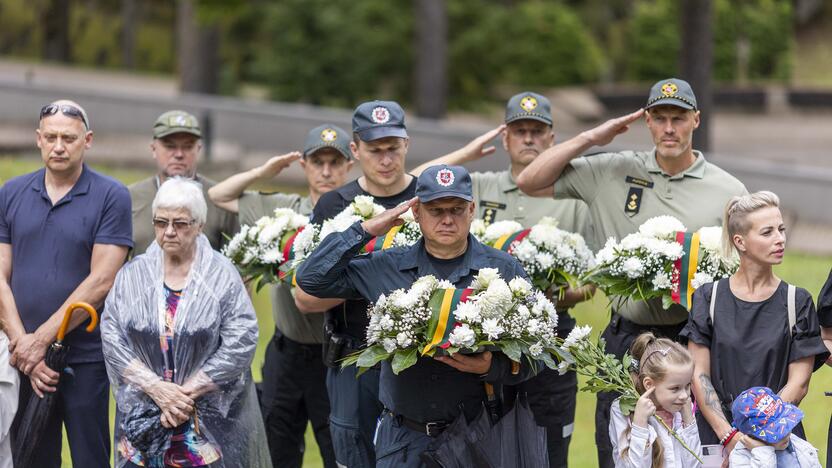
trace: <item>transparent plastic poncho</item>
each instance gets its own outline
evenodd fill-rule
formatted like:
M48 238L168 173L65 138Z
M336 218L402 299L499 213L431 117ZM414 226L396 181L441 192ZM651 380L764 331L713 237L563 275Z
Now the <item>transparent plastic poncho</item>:
M172 381L181 386L191 378L212 388L196 400L199 441L220 449L220 459L211 463L211 467L270 467L271 463L250 367L258 340L258 325L252 304L238 272L228 259L212 249L206 237L200 234L197 240L197 253L182 291L173 325L174 336L173 357L175 373ZM101 324L103 350L117 409L115 433L116 468L125 466L124 437L124 415L156 410L155 403L142 389L162 380L164 360L160 344L166 310L164 283L163 250L154 242L145 254L136 257L121 269L107 298ZM144 465L153 466L152 460L141 460Z

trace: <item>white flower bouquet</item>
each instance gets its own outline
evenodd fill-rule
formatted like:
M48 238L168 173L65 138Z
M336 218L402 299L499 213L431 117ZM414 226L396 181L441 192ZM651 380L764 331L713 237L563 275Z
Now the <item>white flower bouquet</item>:
M472 224L472 233L484 243L507 252L519 260L535 286L544 292L552 288L562 290L567 286L574 287L578 286L579 280L594 264L594 256L581 235L559 229L555 218L543 217L538 224L524 230L520 224L514 221L501 221L493 223L486 227L481 221Z
M701 285L712 282L719 279L726 278L735 273L739 266L739 256L735 253L729 257L724 256L722 245L722 228L719 226L704 227L699 229L699 258L696 272L691 281L691 285L693 289L698 289Z
M399 289L381 297L369 310L370 321L367 331L367 348L344 359L343 366L354 365L365 370L384 360L392 360L391 365L396 374L415 364L419 356L477 352L489 349L501 351L518 364L524 355L530 360L541 360L550 368L556 368L557 340L556 334L557 316L554 306L541 292L535 291L530 282L518 277L506 282L495 269L482 269L467 289L456 289L446 281L441 281L432 276L421 277L408 289Z
M687 228L677 219L670 216L660 216L649 219L639 227L639 231L624 237L619 243L613 238L609 239L604 247L594 256L598 266L586 274L585 281L595 282L607 295L623 302L629 298L644 301L661 296L665 309L672 304L674 292L678 294L678 284L680 273L679 262L684 254L683 245L676 240L678 232L684 234Z
M633 412L640 396L637 391L630 370L633 359L628 353L621 360L605 351L605 344L602 338L593 343L590 338L591 332L591 326L576 326L561 343L560 354L564 358L557 367L562 374L571 369L586 378L586 383L580 390L593 393L606 392L612 392L620 394L619 405L623 415L628 416ZM688 451L701 462L700 458L662 418L654 414L652 416Z
M294 241L308 224L308 218L298 214L289 208L278 208L269 216L262 217L253 226L246 225L233 237L229 241L222 251L236 265L244 277L259 279L258 289L265 284L277 282L281 277L278 269L292 259Z
M384 212L384 207L375 203L372 196L361 195L356 197L350 205L333 218L326 220L320 225L313 224L299 234L294 244L295 254L290 269L295 270L330 233L337 232L343 232L358 221L365 221ZM385 235L371 239L362 249L362 254L392 247L414 245L421 237L421 231L413 215L412 210L408 210L401 218L405 222L400 226L396 226Z

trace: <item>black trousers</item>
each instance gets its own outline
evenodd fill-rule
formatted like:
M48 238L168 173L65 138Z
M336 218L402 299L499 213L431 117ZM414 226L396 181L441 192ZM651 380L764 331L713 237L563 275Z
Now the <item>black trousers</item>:
M329 426L330 405L326 385L326 367L322 364L321 344L306 345L290 340L277 329L267 348L262 372L263 378L261 385L261 408L273 466L279 468L298 468L302 467L305 448L305 434L307 423L311 423L324 465L328 468L336 468L335 458Z
M633 323L614 313L610 322L601 337L606 341L606 353L614 355L620 359L629 349L637 336L648 331L657 336L678 340L679 334L687 322L674 325L664 326L645 326ZM595 421L596 425L595 435L598 458L598 467L603 468L614 468L612 446L609 436L610 410L612 403L620 394L607 392L599 392L597 398Z
M568 464L568 452L574 427L578 386L577 373L569 372L561 376L557 371L544 367L536 376L515 386L504 386L503 391L503 408L507 409L513 406L517 394L526 394L528 403L538 426L545 427L547 438L547 447L550 468L566 468ZM559 314L558 336L565 338L574 327L575 321L567 314Z
M65 425L72 461L74 467L110 467L109 400L109 383L104 362L89 363L70 365L71 373L62 372L58 386L55 407L47 421L46 426L40 437L32 466L43 468L61 468L62 437L61 426ZM12 446L30 396L34 394L28 377L20 373L19 408L11 428Z

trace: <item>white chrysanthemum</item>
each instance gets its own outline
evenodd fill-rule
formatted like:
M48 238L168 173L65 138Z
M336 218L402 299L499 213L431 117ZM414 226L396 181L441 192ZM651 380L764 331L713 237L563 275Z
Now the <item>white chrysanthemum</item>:
M718 252L721 250L722 238L722 228L719 226L707 226L699 229L699 239L701 248L711 252Z
M550 268L554 265L555 261L555 257L551 253L543 251L545 252L539 252L535 257L535 261L539 264L541 268L545 270Z
M382 341L382 345L384 348L386 352L390 353L396 350L397 348L397 343L395 339L391 338L384 338Z
M710 275L706 273L702 272L697 272L691 280L691 285L694 289L698 289L700 287L704 284L709 283L714 281L714 278Z
M394 329L395 323L394 319L389 315L383 315L379 321L379 327L385 331L390 331Z
M512 306L513 295L506 282L498 278L490 283L486 290L477 296L477 304L480 308L484 318L494 317L499 317L505 314Z
M283 257L282 253L279 248L272 248L266 250L260 257L261 263L266 264L279 264L283 261Z
M406 348L410 346L412 342L412 340L405 332L401 332L397 334L396 339L397 343L400 348Z
M499 319L493 318L483 320L482 325L482 329L483 333L487 336L489 340L495 340L499 339L504 330L500 323Z
M647 246L650 240L654 239L638 232L627 235L623 238L620 243L620 248L627 251L631 251L636 250L642 248L648 248Z
M514 294L521 296L525 296L532 292L532 285L527 280L519 276L512 279L509 283L509 287Z
M351 205L352 207L353 213L363 218L367 219L373 216L374 212L374 200L372 196L360 195L355 197Z
M569 334L563 343L563 348L567 350L579 345L590 335L592 328L588 325L583 326L576 326Z
M670 275L663 272L658 272L652 280L653 287L657 290L666 289L670 289L672 286Z
M606 265L613 262L615 260L616 256L615 250L617 246L617 242L616 239L611 237L607 241L604 247L597 253L595 257L596 261L599 265Z
M524 240L518 243L513 247L512 254L514 256L522 263L529 263L533 261L535 256L538 252L538 249L535 244L524 239Z
M471 288L476 290L485 289L489 286L492 281L499 278L499 273L498 269L494 268L482 268L475 277L471 284Z
M556 218L548 216L544 216L539 220L537 224L539 225L543 225L555 227L558 227L559 223L559 222Z
M479 323L482 319L481 312L478 306L471 301L459 303L454 312L454 316L458 321L470 323Z
M406 212L399 216L400 219L404 220L405 223L414 223L416 222L415 217L411 208L406 211Z
M687 230L683 223L678 219L672 216L667 215L663 215L647 219L639 228L639 232L645 236L657 238L670 238L678 231L685 231Z
M521 224L512 220L505 220L492 223L486 228L484 236L485 242L493 242L506 235L509 235L524 229Z
M542 343L538 342L533 344L529 347L529 352L533 358L538 358L542 355L543 351L543 348Z
M466 324L462 324L462 325L455 327L450 334L448 339L451 345L460 348L471 348L476 342L476 336L474 331Z
M517 308L517 312L518 316L521 320L528 320L532 313L528 307L524 304L520 304ZM537 311L540 312L540 310Z
M560 361L557 367L557 372L558 370L559 375L563 375L568 371L569 365L566 361Z
M483 239L486 230L486 226L485 222L481 219L477 218L472 221L470 228L470 233L478 239Z
M644 270L644 264L640 258L634 257L629 257L623 262L622 267L623 271L629 278L633 279L638 278L643 274Z

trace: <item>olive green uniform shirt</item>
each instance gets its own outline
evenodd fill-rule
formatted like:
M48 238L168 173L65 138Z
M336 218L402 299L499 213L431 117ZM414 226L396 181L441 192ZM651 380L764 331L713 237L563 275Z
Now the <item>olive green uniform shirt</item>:
M321 313L303 314L297 309L290 287L283 283L269 286L273 317L276 326L288 339L305 344L321 344L323 337L323 326L325 314ZM245 192L238 200L240 223L244 225L252 225L261 217L271 215L276 208L289 208L302 215L307 216L311 215L313 208L310 198L294 194L285 194L281 193L265 194L253 192Z
M152 223L152 204L159 186L159 180L156 175L128 186L132 202L132 215L134 248L132 256L143 254L155 239L155 233ZM207 205L207 217L203 232L215 250L219 250L225 243L224 233L231 237L240 230L236 214L220 208L213 204L208 197L207 190L216 183L198 174L195 179L201 185Z
M483 219L487 224L504 220L513 220L519 223L525 228L535 225L545 216L553 217L558 220L558 227L564 230L581 234L589 242L593 239L588 207L582 200L559 200L529 197L519 190L509 170L499 172L483 172L471 173L473 193L477 208L476 217Z
M725 206L731 197L748 193L744 185L729 173L706 161L702 153L694 150L696 160L687 170L673 176L668 175L658 166L654 150L649 152L624 151L619 153L603 153L577 158L571 161L554 185L554 198L572 198L582 200L588 204L595 238L591 244L597 248L603 246L607 238L614 237L618 240L638 230L639 226L648 219L660 215L676 216L691 232L705 226L721 226ZM670 325L687 320L687 311L677 304L666 310L662 309L660 299L649 303L632 301L615 311L625 318L641 325Z

